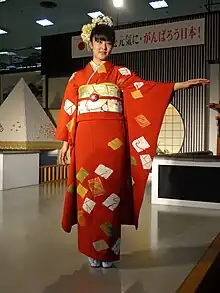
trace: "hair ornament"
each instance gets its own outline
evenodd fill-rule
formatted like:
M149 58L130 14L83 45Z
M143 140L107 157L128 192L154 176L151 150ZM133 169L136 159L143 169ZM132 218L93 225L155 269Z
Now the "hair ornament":
M113 21L111 17L105 16L100 16L98 17L93 19L92 22L92 23L87 24L82 27L82 30L81 37L84 43L86 43L88 46L90 42L90 38L92 31L96 26L97 25L104 24L111 27L113 26Z

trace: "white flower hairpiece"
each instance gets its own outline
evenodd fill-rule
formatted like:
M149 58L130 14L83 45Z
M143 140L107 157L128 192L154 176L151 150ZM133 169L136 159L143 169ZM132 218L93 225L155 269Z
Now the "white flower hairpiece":
M113 22L111 18L107 16L100 16L98 17L93 19L91 24L90 22L89 24L83 26L82 29L81 37L84 43L86 43L88 46L90 42L90 38L92 31L96 26L97 25L104 24L111 27L112 25L113 27Z

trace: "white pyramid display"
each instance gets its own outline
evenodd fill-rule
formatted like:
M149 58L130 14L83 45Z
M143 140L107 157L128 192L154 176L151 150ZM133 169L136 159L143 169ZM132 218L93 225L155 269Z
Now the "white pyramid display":
M7 98L0 107L0 150L52 150L60 147L60 143L54 140L55 127L33 94L23 78L22 77Z

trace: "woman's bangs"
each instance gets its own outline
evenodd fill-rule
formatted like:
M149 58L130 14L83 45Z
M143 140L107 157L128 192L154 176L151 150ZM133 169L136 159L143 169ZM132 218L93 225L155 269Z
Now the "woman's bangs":
M100 41L112 42L112 39L108 36L102 33L98 33L100 34L95 34L94 39L95 37L95 41L99 42Z
M104 41L109 42L113 44L114 44L115 40L115 33L113 29L112 28L105 25L97 25L93 30L91 36L91 42L93 37L95 40L96 41Z

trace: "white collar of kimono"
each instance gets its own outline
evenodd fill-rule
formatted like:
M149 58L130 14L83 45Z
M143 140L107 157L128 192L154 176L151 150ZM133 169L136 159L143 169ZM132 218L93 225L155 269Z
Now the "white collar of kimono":
M107 61L103 61L99 64L97 64L92 60L90 63L94 71L96 71Z

